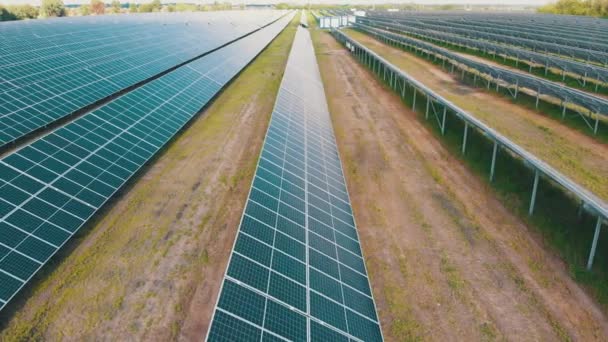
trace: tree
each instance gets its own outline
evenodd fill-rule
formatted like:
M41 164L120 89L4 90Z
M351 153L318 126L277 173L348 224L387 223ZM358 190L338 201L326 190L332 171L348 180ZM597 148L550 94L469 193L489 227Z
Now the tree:
M152 4L150 3L146 3L148 4L140 4L138 8L138 12L142 13L146 13L153 12L154 8Z
M91 0L90 5L90 9L92 14L99 15L103 15L105 12L105 4L103 1L99 0Z
M37 18L39 14L38 8L25 4L27 5L20 5L8 6L7 9L16 19L30 19Z
M160 11L161 7L161 3L160 0L153 0L152 2L144 4L139 5L139 12L143 13L154 12Z
M121 13L121 4L119 0L113 0L111 4L112 13Z
M136 13L138 12L138 8L137 4L130 3L129 6L129 13Z
M0 21L6 21L17 20L18 18L11 12L6 8L0 5Z
M65 15L65 8L62 0L42 0L40 10L40 15L43 17L59 17Z
M557 2L540 7L538 11L542 13L562 14L577 15L602 16L608 16L608 0L558 0Z
M91 13L91 9L90 5L86 4L82 4L84 5L79 6L79 11L80 15L85 16L90 15Z
M192 12L200 10L198 6L193 4L183 3L177 3L175 7L175 10L178 12Z

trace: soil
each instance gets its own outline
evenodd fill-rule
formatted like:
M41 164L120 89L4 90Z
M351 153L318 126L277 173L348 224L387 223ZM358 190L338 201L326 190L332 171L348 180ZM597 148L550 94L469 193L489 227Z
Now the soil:
M385 338L389 341L430 340L511 340L515 341L560 340L608 340L608 320L598 306L570 277L564 264L515 216L500 203L488 188L444 147L425 126L417 115L404 106L398 96L376 81L372 74L355 61L327 32L314 31L313 36L362 245ZM451 90L461 87L445 80L437 80L432 67L411 63L420 73L420 81L432 80ZM487 95L466 89L482 98Z
M608 200L608 161L608 145L591 137L552 118L513 102L505 97L463 84L459 79L460 73L452 74L424 59L384 44L367 35L347 29L350 36L376 52L418 80L461 108L467 111L549 164L562 173L604 200Z

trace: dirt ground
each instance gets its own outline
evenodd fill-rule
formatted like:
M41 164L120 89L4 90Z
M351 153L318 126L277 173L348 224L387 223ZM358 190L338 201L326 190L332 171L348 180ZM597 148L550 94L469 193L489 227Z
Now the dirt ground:
M128 191L117 201L76 245L73 251L44 279L40 281L20 309L15 312L0 337L2 341L19 340L74 340L141 341L202 340L205 336L248 191L258 155L299 18L292 23L216 100L163 154Z
M559 121L514 103L506 98L460 83L458 75L452 75L441 68L422 58L384 44L365 34L347 29L349 35L373 50L418 80L463 109L467 111L529 151L604 200L608 199L608 145L563 124Z
M371 74L354 60L328 33L314 30L313 37L345 171L349 190L385 338L390 341L434 340L441 341L477 341L481 340L546 341L563 340L599 341L608 339L608 320L602 311L568 275L567 269L554 255L543 248L520 220L506 210L483 183L448 152L418 118L402 104L399 98L376 81ZM419 66L421 75L439 82L426 65L411 63Z

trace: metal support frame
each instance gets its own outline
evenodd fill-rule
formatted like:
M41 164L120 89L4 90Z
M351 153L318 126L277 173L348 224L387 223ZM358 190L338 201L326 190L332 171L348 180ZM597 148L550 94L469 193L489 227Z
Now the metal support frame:
M494 178L495 166L496 159L498 147L498 144L495 140L493 148L491 165L490 172L490 182L492 182Z
M463 137L462 150L462 154L464 155L466 151L466 147L468 134L468 122L465 121L465 124Z
M446 123L447 107L444 107L443 112L443 114L441 126L441 134L444 135L445 133Z
M531 215L533 214L536 198L537 191L539 179L539 172L537 168L535 171L535 173L533 187L532 191L531 200L529 208L529 215Z
M597 222L595 227L595 231L589 256L587 266L587 270L591 270L591 269L593 265L593 261L595 254L597 246L597 244L602 223L602 217L598 215Z
M415 87L413 90L413 92L412 107L412 111L415 111L416 102L416 98L417 92Z

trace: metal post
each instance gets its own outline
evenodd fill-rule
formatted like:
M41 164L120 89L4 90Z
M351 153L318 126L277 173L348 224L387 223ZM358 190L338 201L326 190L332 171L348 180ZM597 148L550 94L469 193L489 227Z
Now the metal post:
M586 86L587 70L584 74L583 81L583 86Z
M536 97L536 101L535 105L536 109L538 109L539 103L539 98L540 94L538 91Z
M566 114L566 104L563 100L562 103L562 107L563 105L562 112L562 119L564 119Z
M430 99L431 98L427 97L426 110L425 115L425 119L429 120L428 119L429 115L430 103Z
M468 122L465 121L465 125L463 139L462 150L462 154L464 155L466 151L466 147L468 132Z
M490 173L490 182L492 182L494 177L495 165L496 158L498 145L496 141L495 140L494 144L492 157Z
M597 134L599 123L599 115L600 114L596 113L596 118L594 128L594 134Z
M475 74L474 72L474 81L473 79L474 86L476 86L477 76L476 72Z
M578 208L577 213L577 218L580 220L582 217L583 212L585 204L582 200Z
M602 223L602 217L598 216L597 222L596 224L594 236L590 253L587 265L587 270L591 270L593 263L594 256L596 251L597 243L599 236L600 230Z
M442 135L444 135L445 131L446 121L447 107L444 107L443 114L441 130Z
M530 205L529 210L529 215L532 215L534 210L536 196L539 178L539 172L537 168L535 171L534 182L532 192Z
M518 94L518 88L519 90L518 84L518 80L516 83L514 95L514 99L516 99Z
M415 111L416 99L416 95L417 93L415 87L414 89L413 96L412 111Z

